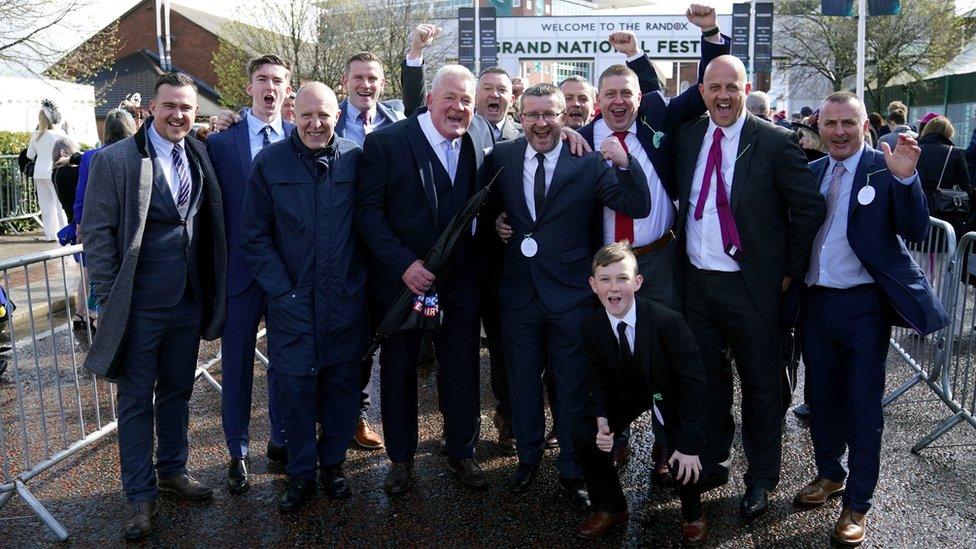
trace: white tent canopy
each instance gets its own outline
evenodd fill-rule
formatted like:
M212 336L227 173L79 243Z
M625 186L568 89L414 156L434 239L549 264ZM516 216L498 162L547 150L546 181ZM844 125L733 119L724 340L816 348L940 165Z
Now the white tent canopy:
M18 132L31 131L36 128L42 100L51 99L57 105L69 136L76 141L93 146L98 142L98 134L94 112L95 98L93 86L61 81L28 77L0 76L0 131L14 131Z

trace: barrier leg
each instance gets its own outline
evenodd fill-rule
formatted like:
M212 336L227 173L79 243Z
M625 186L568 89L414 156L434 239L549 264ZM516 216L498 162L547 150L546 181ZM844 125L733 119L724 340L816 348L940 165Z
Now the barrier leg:
M261 350L255 349L255 356L266 368L269 364L269 359L260 351Z
M20 479L16 479L15 484L17 492L20 496L27 504L41 519L48 528L50 528L60 541L65 541L68 537L68 532L46 509L33 495L26 486Z
M886 407L913 387L925 378L920 374L916 373L912 378L907 381L884 398L882 402L883 407Z
M214 390L220 395L222 394L222 388L220 384L209 372L206 368L202 367L197 367L197 373L198 377L203 377Z
M6 492L0 493L0 510L5 506L15 493L11 487L11 490Z
M917 454L945 434L964 419L964 413L960 411L941 424L934 430L923 438L910 449L912 453Z

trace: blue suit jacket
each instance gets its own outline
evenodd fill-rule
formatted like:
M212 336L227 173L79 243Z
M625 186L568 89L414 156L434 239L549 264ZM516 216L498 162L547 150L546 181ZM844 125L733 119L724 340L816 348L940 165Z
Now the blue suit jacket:
M227 288L228 295L238 295L248 288L253 280L250 267L241 255L239 243L240 226L245 192L252 164L247 120L243 120L224 131L211 134L207 140L207 150L223 194L224 219L228 253ZM283 120L282 124L285 137L289 137L295 126Z
M900 237L909 241L920 241L926 237L929 225L929 215L925 194L918 179L911 185L902 185L887 169L883 153L866 145L855 174L848 218L847 237L852 250L881 289L895 313L892 320L893 324L912 328L923 334L933 333L949 323L948 315L920 268L910 255ZM868 174L872 174L869 181L877 193L873 202L865 206L856 201L858 192L868 182ZM822 181L829 162L829 156L810 163L818 183Z
M384 118L391 124L406 118L403 112L403 105L402 101L396 100L377 102L377 113ZM334 130L336 135L340 137L344 137L345 123L349 116L348 111L348 100L343 100L339 105L341 115L337 124Z
M596 151L582 157L572 156L567 145L562 147L540 215L533 221L525 200L523 180L523 172L527 142L525 137L497 144L486 163L490 174L503 169L493 189L494 211L505 210L514 233L504 247L503 268L499 291L502 306L518 309L525 308L537 292L544 304L553 312L564 312L579 306L593 295L587 282L594 245L590 228L596 217L602 219L602 210L593 206L606 206L634 217L645 217L650 211L650 195L644 174L632 160L632 170L613 170ZM538 244L538 253L532 258L525 257L520 250L521 242L529 233Z
M657 79L649 58L645 55L626 64L638 75L642 92L641 102L637 116L637 137L668 194L673 198L678 194L673 175L674 171L671 134L682 123L696 118L707 110L696 83L679 95L670 99L664 96L663 92L651 86ZM714 58L729 53L731 39L723 34L724 42L720 45L702 40L698 76L700 82L705 68ZM595 150L594 137L594 123L603 117L598 114L591 123L580 129L580 133ZM655 132L663 132L665 137L658 147L654 147L653 138Z

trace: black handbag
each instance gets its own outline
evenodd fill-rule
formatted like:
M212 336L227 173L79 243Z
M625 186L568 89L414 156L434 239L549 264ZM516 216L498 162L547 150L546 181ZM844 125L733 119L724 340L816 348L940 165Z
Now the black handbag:
M949 159L954 149L950 147L937 184L935 189L930 193L929 200L929 208L930 212L934 217L941 218L939 214L966 214L970 213L969 195L967 192L959 189L958 185L954 185L951 189L942 189L941 184Z

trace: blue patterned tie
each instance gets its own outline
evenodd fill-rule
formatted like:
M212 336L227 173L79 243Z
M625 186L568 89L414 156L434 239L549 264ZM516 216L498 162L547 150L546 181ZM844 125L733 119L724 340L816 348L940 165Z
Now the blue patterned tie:
M270 135L273 130L270 125L267 125L261 130L263 135L262 142L262 149L270 144L271 144Z
M177 198L177 206L181 209L185 207L188 202L190 193L191 181L189 173L182 157L183 147L179 144L174 144L172 151L172 162L179 179L179 188Z
M443 141L443 145L447 166L447 172L453 184L455 179L457 167L457 152L454 146L455 141L446 140Z

